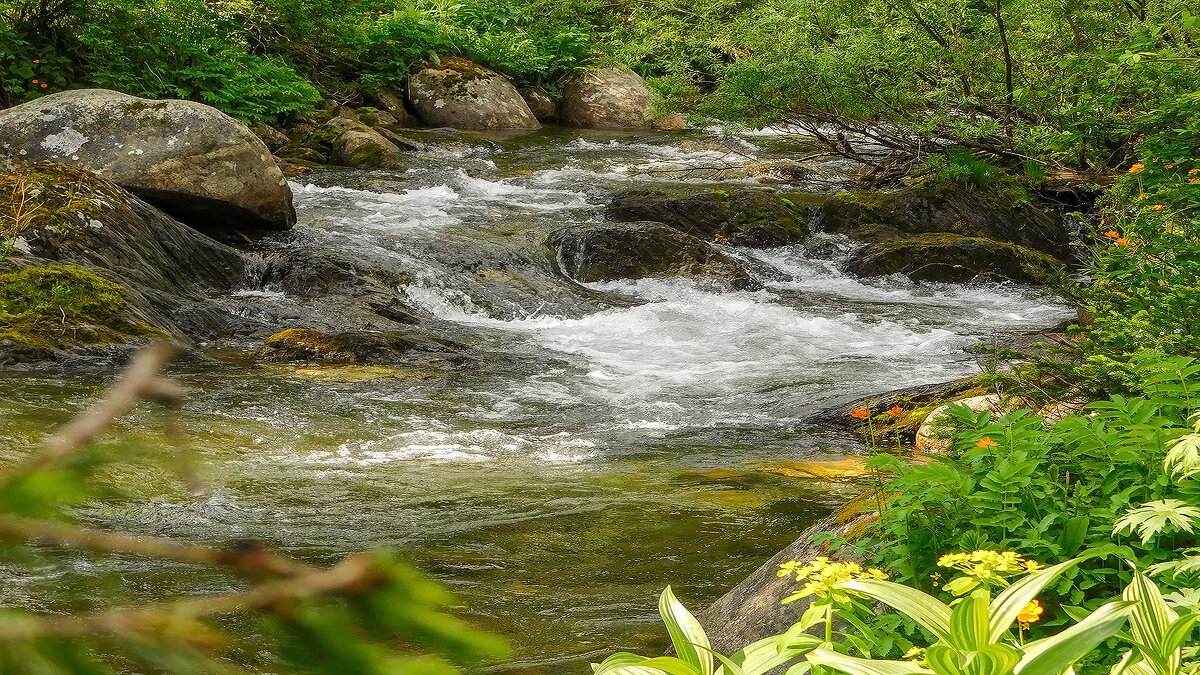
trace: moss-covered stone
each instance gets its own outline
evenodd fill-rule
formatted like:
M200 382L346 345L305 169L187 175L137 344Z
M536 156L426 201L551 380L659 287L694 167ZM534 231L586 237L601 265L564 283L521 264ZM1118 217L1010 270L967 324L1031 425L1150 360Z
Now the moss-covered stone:
M60 233L66 233L83 226L106 212L108 205L122 199L121 191L112 184L99 180L91 173L73 166L50 162L39 162L34 164L21 166L0 175L0 239L12 240L23 234L45 228Z
M860 249L846 265L846 271L861 276L877 276L902 273L915 281L960 282L1009 280L1021 283L1055 285L1065 277L1065 266L1047 254L1021 246L988 239L950 234L929 234L909 239L872 244Z
M72 265L51 264L42 266L27 266L11 272L0 273L0 341L8 340L21 345L56 349L80 344L119 343L144 340L162 334L144 322L131 318L123 287L88 270Z
M605 211L610 220L622 222L645 221L661 222L685 233L702 239L735 245L763 247L785 245L803 240L808 234L807 208L791 199L762 190L741 189L732 191L718 190L679 197L652 190L632 190L616 193Z
M725 288L744 290L756 290L761 287L738 262L705 241L659 223L641 222L572 226L560 229L550 235L547 244L563 274L578 281L587 282L654 277L686 276L698 278Z
M299 328L291 328L268 337L258 355L264 361L281 362L313 362L331 364L349 364L372 365L420 362L426 363L441 362L452 366L464 365L472 361L461 345L415 332L398 333L394 332L352 331L332 335L318 330Z
M997 240L1037 250L1064 261L1072 259L1069 232L1053 213L1035 203L1029 194L1009 188L990 190L933 182L926 182L894 193L868 192L840 193L824 201L819 210L819 228L824 231L844 234L865 241L874 242L901 239L921 234L942 233Z

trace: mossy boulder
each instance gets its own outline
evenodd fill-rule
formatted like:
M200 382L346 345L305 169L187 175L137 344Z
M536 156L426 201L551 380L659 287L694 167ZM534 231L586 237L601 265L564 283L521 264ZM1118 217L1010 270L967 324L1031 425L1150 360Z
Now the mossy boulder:
M260 359L273 362L315 362L329 364L381 365L385 364L440 363L451 366L462 366L472 362L463 346L416 332L351 331L335 334L310 329L292 328L268 337L258 355Z
M739 189L731 191L716 191L680 196L672 196L661 191L645 190L632 190L616 193L606 209L606 216L615 222L652 221L664 223L684 233L709 241L718 241L734 245L758 247L780 246L801 241L808 235L807 210L786 197L761 190Z
M1066 270L1063 264L1045 253L1020 246L988 239L950 234L931 234L909 239L870 244L858 250L845 265L846 272L865 277L895 274L903 274L916 281L929 281L959 283L977 281L1011 281L1021 283L1049 285L1062 278Z
M539 88L527 87L518 90L523 99L536 119L542 123L551 123L557 121L557 105L548 92Z
M9 365L15 360L10 350L20 350L29 353L67 349L75 346L116 343L144 343L163 334L138 316L126 299L126 291L122 286L91 271L74 265L46 264L26 266L0 273L0 364Z
M357 119L357 115L337 115L328 120L308 135L300 148L290 147L281 153L286 157L299 158L307 151L319 153L321 160L344 166L359 168L394 168L400 164L402 148L388 139L378 130L372 128Z
M754 290L761 287L738 262L704 241L659 223L641 222L570 226L551 233L548 244L562 273L576 281L587 282L654 277L692 277L725 289Z
M73 166L42 161L0 176L0 263L7 272L19 273L23 270L57 270L37 277L71 298L98 297L97 303L80 302L83 309L73 320L68 307L60 305L59 322L39 333L49 325L43 320L23 319L24 329L7 335L6 360L56 360L50 350L79 352L82 347L101 343L140 344L146 335L162 335L187 344L190 336L215 334L225 329L234 318L211 302L210 295L227 291L241 276L246 263L239 252L185 226L116 185ZM114 307L107 320L98 320L95 310L104 305ZM86 328L99 325L107 330Z
M470 130L518 129L538 129L540 125L530 108L512 83L496 72L460 57L442 56L439 63L428 63L417 67L408 80L408 101L424 123L433 126Z
M819 227L822 231L845 234L860 240L877 242L904 238L919 234L942 233L997 240L1040 251L1065 261L1073 259L1069 231L1053 213L1035 203L1029 195L1014 187L986 190L960 185L929 182L892 193L867 192L838 194L819 206Z
M191 101L142 99L112 91L94 89L59 92L0 112L0 170L10 171L19 165L45 160L67 163L91 171L125 188L186 223L214 236L225 237L292 228L295 218L290 189L266 145L245 126L212 107Z

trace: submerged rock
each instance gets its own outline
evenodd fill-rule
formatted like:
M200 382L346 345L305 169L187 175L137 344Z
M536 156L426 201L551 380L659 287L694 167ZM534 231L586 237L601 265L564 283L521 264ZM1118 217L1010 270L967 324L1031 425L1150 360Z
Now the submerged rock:
M563 274L581 282L678 276L693 277L714 283L723 288L739 290L755 290L761 287L737 261L704 241L659 223L641 222L631 223L570 226L551 233L548 242Z
M318 362L323 363L373 365L420 362L431 363L439 362L448 365L459 366L472 362L461 345L414 332L351 331L333 335L312 329L292 328L268 337L258 355L262 360L274 362Z
M219 236L290 228L296 221L288 184L263 142L241 123L209 106L190 101L143 99L107 90L92 89L61 92L0 112L0 168L11 170L18 165L41 160L51 160L79 166L125 188L199 230Z
M716 240L738 246L769 247L799 242L808 236L807 213L788 198L761 190L739 189L731 191L715 191L676 197L660 191L632 190L616 193L606 209L606 216L611 220L622 222L637 221L654 221L666 224L687 234L710 241Z
M527 104L515 87L500 74L465 59L452 56L442 56L440 64L428 64L418 69L409 77L408 100L425 124L471 130L514 129L537 129L541 126Z
M1020 246L988 239L950 234L930 234L910 239L870 244L858 250L844 266L847 272L861 276L877 276L901 273L916 281L960 282L1009 280L1020 283L1048 284L1065 274L1065 266L1047 254Z

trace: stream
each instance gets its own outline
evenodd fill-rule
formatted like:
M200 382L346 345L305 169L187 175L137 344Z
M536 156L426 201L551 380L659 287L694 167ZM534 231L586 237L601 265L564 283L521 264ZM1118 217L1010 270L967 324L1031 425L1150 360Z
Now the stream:
M393 547L452 588L463 604L456 612L477 626L507 635L515 648L511 663L488 665L487 672L576 674L615 650L655 653L667 644L656 611L657 594L668 583L694 611L718 597L854 491L850 484L794 478L796 462L836 459L863 451L851 436L808 428L798 421L808 413L880 391L962 377L980 368L964 347L998 334L1044 329L1071 314L1060 299L1015 286L917 285L902 278L857 279L839 273L838 263L853 246L849 240L817 233L807 245L761 250L731 248L765 287L759 291L719 292L683 279L609 282L567 292L570 281L548 277L518 240L537 243L549 228L602 220L604 200L613 190L646 186L681 191L760 184L750 166L796 153L789 139L765 132L726 136L705 131L632 135L552 131L508 136L438 136L397 171L320 170L292 179L300 224L263 248L303 245L388 264L412 306L483 356L487 366L438 374L373 367L298 367L232 358L177 367L173 374L189 391L182 420L201 490L185 487L169 468L136 457L165 440L156 411L139 408L103 444L134 459L109 473L125 492L78 507L89 522L205 542L258 537L304 559L325 562L367 547ZM63 555L54 564L4 560L0 603L48 610L228 589L225 577L178 565L131 558ZM103 391L104 377L56 373L0 373L0 461L13 461ZM284 314L301 299L251 278L227 300L233 312ZM838 190L848 167L819 159L812 183L789 188ZM235 354L239 345L212 345Z

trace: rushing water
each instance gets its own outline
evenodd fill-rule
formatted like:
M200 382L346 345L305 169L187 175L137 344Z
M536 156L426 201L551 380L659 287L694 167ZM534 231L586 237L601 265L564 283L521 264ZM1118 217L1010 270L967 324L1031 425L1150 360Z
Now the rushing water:
M833 459L861 450L851 437L804 428L802 415L871 392L959 377L978 369L963 347L995 333L1042 328L1066 315L1060 301L1025 289L908 283L902 279L857 280L837 271L850 242L820 234L805 246L759 251L732 249L766 285L758 292L716 292L679 279L594 284L589 302L563 303L535 292L484 295L479 265L511 242L560 224L600 220L606 192L627 186L708 187L738 168L787 149L768 137L714 141L701 134L640 137L540 134L435 144L400 172L317 172L293 183L300 223L287 240L396 263L408 297L486 356L490 366L442 375L369 368L301 368L231 362L176 373L190 391L184 419L202 489L196 493L145 462L121 469L112 477L132 492L83 507L85 518L138 531L214 542L261 537L305 558L325 561L364 547L395 546L455 589L473 623L511 636L516 660L493 670L514 673L579 673L614 649L657 650L664 644L654 608L657 591L670 582L688 604L698 609L734 584L847 494L846 485L789 478L787 468L798 460ZM99 598L140 599L223 588L222 576L198 576L183 566L76 556L66 565L6 579L0 601L41 608L81 606ZM78 375L0 374L0 445L18 454L103 390L103 381ZM153 413L142 410L123 422L108 444L130 450L162 442ZM276 288L249 284L230 299L247 316L299 302ZM817 166L827 180L808 187L836 187L838 165Z

